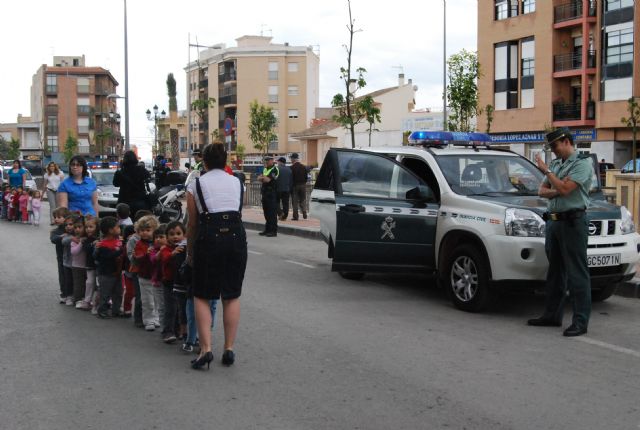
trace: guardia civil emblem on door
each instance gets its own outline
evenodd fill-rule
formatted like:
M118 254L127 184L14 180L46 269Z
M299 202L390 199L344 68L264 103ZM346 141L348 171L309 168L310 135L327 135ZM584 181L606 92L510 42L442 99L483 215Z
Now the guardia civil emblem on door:
M396 223L392 217L388 217L387 216L381 225L381 228L384 232L381 238L382 239L388 238L391 240L395 240L395 234L394 236L392 229L396 228Z

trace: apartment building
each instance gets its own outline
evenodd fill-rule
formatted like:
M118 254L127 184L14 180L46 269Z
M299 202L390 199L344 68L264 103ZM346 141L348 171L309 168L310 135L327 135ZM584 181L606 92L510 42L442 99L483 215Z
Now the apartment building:
M597 153L599 158L620 166L631 158L631 131L621 123L621 118L627 116L627 100L639 93L638 56L634 49L637 33L638 12L632 0L479 0L478 15L478 57L482 74L479 80L479 103L482 108L492 104L494 111L491 126L494 142L509 145L513 150L531 158L543 148L545 130L554 127L566 127L571 129L580 151ZM478 119L478 130L485 131L487 127L486 110Z
M40 142L40 134L39 136L40 127L38 123L33 121L30 117L26 117L19 114L15 123L0 123L0 137L8 142L12 139L17 139L20 143L20 159L41 159L42 155L42 146Z
M189 153L187 144L188 124L188 110L181 110L177 112L176 118L172 120L168 114L165 119L158 120L157 126L158 128L158 153L163 154L170 158L171 154L170 129L173 127L177 128L178 132L178 138L180 157L182 166L188 159L190 154Z
M86 67L84 55L74 57L54 57L53 66L43 65L34 73L31 89L31 108L32 120L40 124L40 140L46 157L61 163L65 142L69 134L78 139L77 153L93 158L98 156L115 159L122 148L119 119L117 112L116 99L108 96L115 93L118 83L109 71L101 67Z
M319 102L319 57L311 46L291 46L287 43L281 44L272 43L272 37L256 36L243 36L236 39L237 46L228 48L223 44L215 45L199 53L199 59L186 66L188 91L192 100L214 98L217 102L204 113L191 109L191 132L190 141L194 147L209 143L213 137L219 136L233 152L238 144L244 145L247 154L258 152L249 138L248 128L250 103L254 100L272 107L278 120L276 130L277 138L269 146L269 152L282 154L301 151L301 144L290 136L306 128L312 119Z

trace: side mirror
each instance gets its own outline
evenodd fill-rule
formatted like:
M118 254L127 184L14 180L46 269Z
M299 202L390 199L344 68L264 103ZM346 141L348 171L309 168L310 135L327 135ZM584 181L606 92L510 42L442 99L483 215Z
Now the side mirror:
M433 192L428 186L422 185L418 185L418 186L407 191L406 196L406 200L429 201L433 201L435 197Z

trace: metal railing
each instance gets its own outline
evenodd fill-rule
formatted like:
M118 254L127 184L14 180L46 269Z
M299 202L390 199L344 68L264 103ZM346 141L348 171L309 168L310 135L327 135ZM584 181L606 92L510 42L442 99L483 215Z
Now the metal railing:
M553 104L553 121L562 121L581 120L581 104L579 103L564 104L560 103ZM585 120L591 120L595 119L595 101L588 101L587 103L586 116Z
M237 104L237 95L229 95L221 97L220 96L219 105L223 106L231 104Z
M262 205L261 194L261 183L255 182L246 182L246 190L244 194L244 206L255 206L259 207ZM313 184L307 184L306 189L306 199L305 206L308 210L309 206L311 192L313 189Z
M218 79L219 83L223 83L229 81L233 81L237 80L235 71L229 71L222 74L220 74Z
M583 14L583 9L582 0L575 0L555 7L554 12L554 22L557 23L571 20L580 18ZM591 0L589 4L588 16L592 17L596 16L596 0Z
M581 69L583 66L583 57L581 52L577 53L573 53L558 55L554 56L554 72L561 72L563 71ZM596 52L591 49L588 53L587 67L591 68L595 67Z

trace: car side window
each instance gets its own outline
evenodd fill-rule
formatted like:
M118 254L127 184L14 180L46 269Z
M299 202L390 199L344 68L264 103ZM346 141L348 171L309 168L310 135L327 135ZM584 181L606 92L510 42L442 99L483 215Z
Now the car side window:
M415 188L421 184L420 180L389 158L370 154L353 152L338 152L338 163L340 171L340 178L343 195L349 195L378 198L405 199L407 191Z
M332 163L325 161L322 165L315 182L314 187L315 189L322 190L334 191L335 189L334 173L333 170Z

